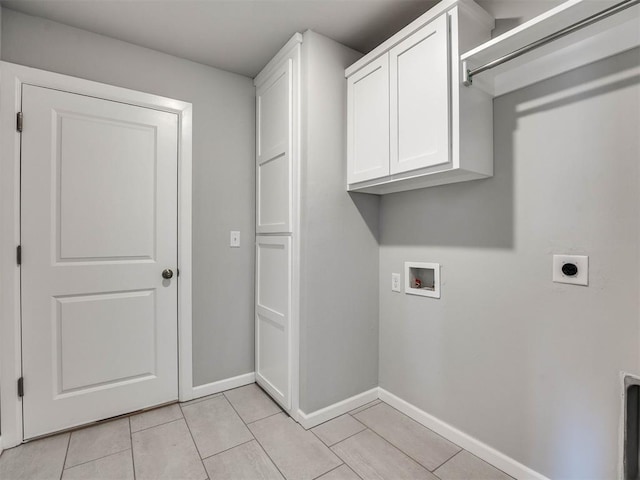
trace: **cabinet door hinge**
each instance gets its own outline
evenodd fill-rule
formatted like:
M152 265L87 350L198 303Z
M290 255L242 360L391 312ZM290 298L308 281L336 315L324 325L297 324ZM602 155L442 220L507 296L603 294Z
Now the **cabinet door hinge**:
M17 382L18 395L19 397L23 397L24 395L24 381L23 377L20 377Z
M18 245L16 251L16 259L17 265L21 265L22 259L22 254L21 245Z
M22 132L23 130L23 114L22 112L18 112L17 114L16 127L18 132Z

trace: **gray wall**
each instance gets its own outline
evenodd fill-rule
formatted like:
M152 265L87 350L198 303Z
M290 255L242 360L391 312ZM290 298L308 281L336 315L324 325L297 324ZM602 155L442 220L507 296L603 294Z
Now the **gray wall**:
M378 215L378 197L359 194L349 195L346 191L345 157L346 153L346 81L343 69L359 58L360 54L318 34L305 32L303 46L303 85L306 90L303 122L303 149L301 184L301 328L300 407L307 414L377 386L378 378Z
M550 478L616 478L621 370L638 373L639 272L640 50L636 49L495 99L494 109L495 176L491 179L383 196L380 223L380 386ZM442 269L442 298L438 300L390 292L390 273L402 271L404 261L440 262ZM584 287L551 283L553 254L584 254L590 256L590 286Z
M254 371L253 335L254 142L254 90L251 79L53 22L3 9L2 14L2 60L192 102L193 106L193 350L194 385L199 385ZM242 234L242 248L229 249L229 230L240 230Z

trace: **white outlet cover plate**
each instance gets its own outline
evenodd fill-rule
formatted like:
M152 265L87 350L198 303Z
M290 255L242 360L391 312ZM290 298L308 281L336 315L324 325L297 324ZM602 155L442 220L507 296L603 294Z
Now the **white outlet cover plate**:
M589 257L580 255L553 255L553 282L588 286L588 282L589 276L588 272L589 268ZM566 263L574 263L578 268L578 273L574 276L567 276L562 271L562 266Z
M401 275L398 273L392 273L392 279L391 290L395 292L401 292L401 284L400 286L401 279Z
M238 231L230 231L230 247L235 248L239 248L240 246L240 232Z

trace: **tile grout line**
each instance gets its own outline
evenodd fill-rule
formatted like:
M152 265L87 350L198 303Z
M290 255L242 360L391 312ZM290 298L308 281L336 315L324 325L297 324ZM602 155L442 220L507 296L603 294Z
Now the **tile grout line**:
M273 459L268 453L264 447L259 440L254 436L255 441L257 442L260 448L265 454L269 459L278 472L279 472L283 479L288 480L287 478ZM252 435L254 434L251 431Z
M242 422L253 438L255 439L255 437L249 428L247 423L246 423L233 404L224 393L225 392L222 392L222 396L227 402L231 407L234 412Z
M244 442L225 449L215 453L206 457L202 458L203 461L211 458L226 452L240 446L245 445L255 440L255 438L250 439Z
M445 461L433 470L430 470L419 461L413 457L391 441L387 439L382 435L377 432L371 427L367 426L370 430L401 452L413 460L428 471L432 472L457 455L464 450L463 448L440 435L429 428L421 424L407 415L382 401L380 402L388 406L393 409L400 414L408 419L412 422L434 434L450 444L455 446L459 450ZM357 420L359 419L353 417Z
M330 448L340 443L353 437L358 434L363 432L368 429L370 428L362 424L364 428L363 429L344 438L331 444L332 445L327 445L316 433L312 431L313 434L329 448Z
M459 445L451 441L429 428L423 425L399 410L380 399L379 404L381 403L393 409L397 412L423 428L424 428L451 444L459 448L459 451L454 454L433 470L431 473L438 469L458 455L463 452L466 452L472 455L488 465L510 477L508 474L494 465L478 457ZM390 441L385 439L389 443L395 447L410 458L411 458L425 468L422 464L394 444ZM384 437L376 432L371 427L370 429L384 440ZM358 414L371 408L377 405L377 404L358 412ZM358 420L355 416L354 419Z
M464 450L462 447L451 441L446 438L428 427L425 426L420 423L404 413L392 406L386 403L381 401L385 405L391 408L412 422L421 427L429 431L443 440L453 445L462 450Z
M443 462L435 468L432 471L432 473L444 465L455 457L459 455L461 453L465 451L464 449L460 449L460 450L448 458Z
M130 432L131 450L131 456L133 472L133 476L134 480L136 480L135 458L134 456L133 447L133 437L132 439L133 433L131 427L131 417L129 417L129 428Z
M281 411L275 413L259 419L246 423L245 421L245 424L247 427L252 424L280 414L281 413L285 413L285 412L281 410Z
M111 453L108 454L100 457L89 460L76 464L64 469L65 470L69 470L78 466L86 465L86 464L99 460L128 451L129 449L124 449L119 451Z
M494 465L486 461L469 451L464 449L457 453L459 454L465 452L470 455L474 457L480 461L488 465L499 472L503 473L505 475L510 479L512 480L516 480L515 478L510 475ZM449 459L450 461L453 457Z
M222 393L223 397L225 398L239 417L249 431L254 440L257 442L261 449L269 459L274 466L282 476L285 480L287 478L284 474L280 469L276 463L253 433L249 427L249 426L239 414L234 406L231 401L229 401L223 391ZM250 423L255 423L265 419L260 419ZM269 418L278 414L274 414L264 418ZM279 414L284 412L278 412Z
M183 419L182 419L187 427L189 434L196 449L196 451L201 462L201 464L205 472L207 478L209 478L209 476L208 471L207 471L203 461L202 456L198 447L197 443L196 443L191 430L188 422L184 413L182 409L182 406L180 406L180 409L183 416Z
M271 461L275 467L286 480L287 478L274 461L260 442L250 429L249 424L245 422L239 414L236 409L232 403L225 394L226 391L221 393L231 406L232 408L240 418L248 429L260 447ZM280 406L276 404L280 410L280 411L276 413L255 421L249 423L253 424L266 419L283 413L286 417L286 419L291 419L290 415L287 414ZM316 479L322 476L339 467L345 463L335 452L332 452L342 463L328 471L322 473L317 477L313 477ZM329 447L312 432L313 436L317 438L321 443L324 447L325 446L331 451L330 447ZM312 429L306 430L305 428L305 432L313 430ZM298 425L298 422L293 421ZM263 394L267 395L266 392ZM263 392L265 391L261 389Z
M258 444L261 449L269 459L278 472L279 472L283 479L287 480L287 478L270 455L268 453L257 437L253 433L249 427L249 426L242 418L237 411L233 405L222 391L223 396L231 406L234 411L245 425L245 426L249 431L251 435ZM275 414L264 418L269 418L278 414ZM255 423L261 420L257 420L250 423ZM277 412L280 413L285 413L283 412Z
M185 419L182 411L180 408L181 418L164 421L155 425L137 430L135 432L131 430L131 434L136 433L142 432L159 426L168 424L181 419ZM131 424L130 427L131 429Z
M60 476L60 480L62 480L62 478L64 474L66 462L70 445L71 436L72 432L70 432L69 435L66 448L61 471Z
M432 471L410 455L395 445L390 441L385 438L380 434L371 428L369 426L368 429L381 439L397 450L404 455L413 461L427 472L432 473ZM458 452L456 452L456 456Z
M354 409L346 413L347 414L351 416L355 419L355 415L359 414L379 404L384 402L378 399L377 403L376 400L368 403L374 403L372 405L366 406L367 404L364 405L360 407ZM351 413L354 412L356 413Z
M346 464L344 460L334 452L331 448L332 445L327 445L313 430L311 427L308 431L309 431L338 458L341 462L341 464L335 467L328 471L321 474L312 480L316 480L325 475L337 469ZM357 432L357 433L349 436L348 438L361 432ZM340 442L335 442L334 445ZM347 440L346 439L340 441Z
M190 406L195 404L200 403L203 401L211 400L212 399L222 395L222 392L218 392L218 393L207 395L183 402L176 402L180 407L185 406Z
M317 480L321 478L323 476L328 474L345 465L345 464L343 461L341 464L335 467L330 470L319 475L313 478L312 480Z

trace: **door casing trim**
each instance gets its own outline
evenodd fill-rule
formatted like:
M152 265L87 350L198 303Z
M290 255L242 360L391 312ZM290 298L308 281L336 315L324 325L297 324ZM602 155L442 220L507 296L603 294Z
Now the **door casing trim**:
M180 402L194 398L192 371L192 169L192 104L168 98L6 62L0 62L0 226L0 324L0 416L2 428L2 446L7 449L23 442L22 400L18 397L17 380L22 374L22 361L20 295L20 268L16 263L16 248L20 243L20 135L16 128L16 114L20 111L22 85L27 84L105 99L177 114L178 118L178 367L179 376L178 391ZM28 118L24 128L28 128ZM28 379L25 386L28 390Z

